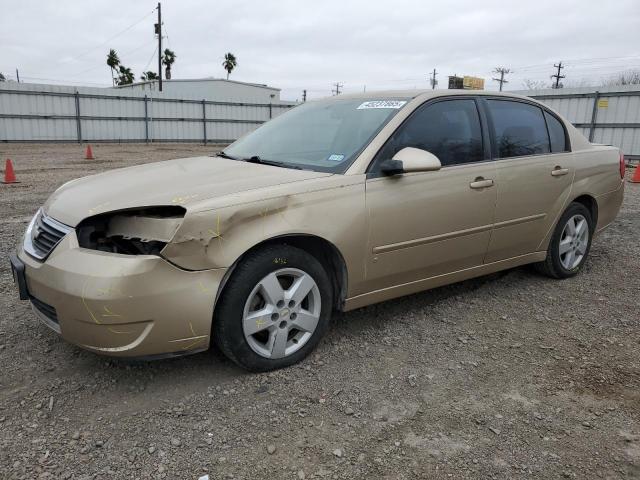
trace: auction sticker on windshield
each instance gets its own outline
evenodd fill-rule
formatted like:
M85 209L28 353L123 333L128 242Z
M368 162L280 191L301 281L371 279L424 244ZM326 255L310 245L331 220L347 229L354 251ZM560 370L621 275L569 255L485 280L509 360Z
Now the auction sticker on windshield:
M356 109L399 109L407 103L406 101L394 100L378 100L376 101L368 101L361 104Z

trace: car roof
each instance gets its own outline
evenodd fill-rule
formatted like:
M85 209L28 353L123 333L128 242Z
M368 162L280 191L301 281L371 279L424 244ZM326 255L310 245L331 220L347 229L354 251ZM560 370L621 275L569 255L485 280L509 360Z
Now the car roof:
M474 90L444 89L440 90L422 89L416 89L412 90L392 90L342 94L336 96L323 98L318 100L331 101L335 101L347 99L361 99L372 100L395 99L404 99L408 100L420 97L424 100L431 98L446 96L500 96L510 98L526 99L531 100L530 98L522 95L500 92L481 90Z

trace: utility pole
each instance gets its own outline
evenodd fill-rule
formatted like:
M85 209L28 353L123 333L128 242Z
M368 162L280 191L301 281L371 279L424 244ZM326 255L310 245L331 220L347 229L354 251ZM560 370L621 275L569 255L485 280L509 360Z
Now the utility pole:
M336 84L332 84L335 86L335 90L332 90L332 92L334 95L338 95L341 93L339 89L343 87L343 84L339 82L334 83Z
M438 73L434 67L434 69L430 78L430 83L432 87L432 89L435 89L435 87L438 83L437 79L436 78L437 73Z
M306 102L307 94L307 90L305 90L307 89L303 90L302 99L303 102Z
M555 75L551 75L551 78L556 78L555 83L553 87L555 89L562 88L560 82L559 84L560 79L566 78L564 77L566 76L559 74L561 73L561 69L565 68L564 67L560 61L558 65L554 64L554 68L557 68L557 72Z
M510 73L510 69L503 67L497 67L493 72L493 73L500 74L500 79L494 78L491 79L500 83L499 91L503 91L503 85L504 83L508 83L508 81L504 79L504 76L509 73Z
M16 73L17 83L20 83L20 80L18 68L16 68Z
M158 65L159 91L162 92L162 29L161 8L161 4L162 3L158 2L157 10L158 14L158 20L155 26L155 32L158 36Z

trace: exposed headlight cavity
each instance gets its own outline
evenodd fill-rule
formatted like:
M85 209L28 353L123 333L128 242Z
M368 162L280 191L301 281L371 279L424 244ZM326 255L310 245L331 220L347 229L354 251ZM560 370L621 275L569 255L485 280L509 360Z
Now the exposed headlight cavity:
M183 207L175 206L162 206L136 209L111 212L90 217L82 221L76 228L79 245L84 248L114 253L130 255L158 255L172 238L182 222L186 211Z

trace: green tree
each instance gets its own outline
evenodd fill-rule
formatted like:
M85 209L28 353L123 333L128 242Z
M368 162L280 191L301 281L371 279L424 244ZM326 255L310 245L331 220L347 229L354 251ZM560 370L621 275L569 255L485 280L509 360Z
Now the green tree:
M146 71L148 72L143 72L143 73L140 78L143 81L147 81L156 80L158 79L158 75L155 72L151 71Z
M135 76L131 69L124 66L125 65L119 65L119 72L117 81L117 85L125 85L132 84L134 80Z
M0 82L4 82L6 81L6 77L0 72Z
M112 84L115 85L116 81L115 76L115 72L120 65L120 60L115 50L114 49L110 49L106 62L108 66L109 66L111 70Z
M177 57L173 51L169 49L165 49L162 58L162 62L165 66L165 78L170 81L171 78L171 68Z
M231 53L230 52L226 54L225 55L224 60L222 64L222 65L227 72L227 79L229 79L229 75L234 69L237 65L237 60L235 56Z

